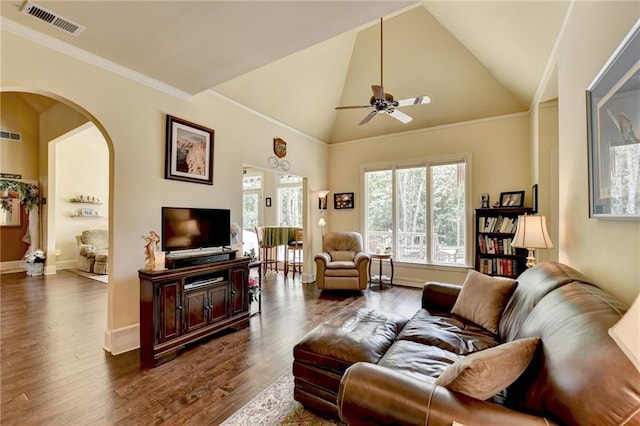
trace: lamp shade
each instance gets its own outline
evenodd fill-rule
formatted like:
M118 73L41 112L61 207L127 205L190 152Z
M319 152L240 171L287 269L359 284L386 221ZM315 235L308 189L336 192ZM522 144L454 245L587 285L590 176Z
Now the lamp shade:
M554 247L549 236L547 229L545 216L537 215L525 215L523 216L519 216L515 235L511 245L515 247L532 249L539 248L552 248Z
M640 296L638 296L630 308L626 313L614 326L609 329L609 334L624 353L631 361L640 372L640 332L639 328L640 322Z

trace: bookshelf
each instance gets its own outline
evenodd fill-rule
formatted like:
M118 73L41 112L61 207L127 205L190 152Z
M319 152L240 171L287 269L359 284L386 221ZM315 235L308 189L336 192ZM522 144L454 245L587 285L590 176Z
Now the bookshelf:
M482 273L495 276L516 277L526 269L527 249L510 247L516 231L518 216L526 214L532 214L532 208L482 208L476 210L475 249L475 269Z

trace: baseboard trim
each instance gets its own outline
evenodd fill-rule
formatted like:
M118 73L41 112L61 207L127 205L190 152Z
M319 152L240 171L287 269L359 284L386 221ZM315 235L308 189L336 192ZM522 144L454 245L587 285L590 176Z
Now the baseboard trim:
M56 261L56 266L57 270L72 269L77 268L78 262L77 260L66 260L62 261Z
M0 273L24 272L27 270L26 269L23 265L23 261L19 260L15 261L10 261L0 262Z
M311 273L303 273L301 277L301 282L306 284L308 283L312 283L316 281L315 275Z
M104 337L104 350L105 350L115 356L139 348L140 344L139 335L140 331L139 324L136 324L118 329L106 329Z

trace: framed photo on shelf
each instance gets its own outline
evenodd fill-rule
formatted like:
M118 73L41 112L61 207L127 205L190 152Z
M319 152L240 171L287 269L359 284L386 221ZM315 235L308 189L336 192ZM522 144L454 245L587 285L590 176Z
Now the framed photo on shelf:
M640 161L640 91L637 83L640 79L640 20L634 27L610 58L586 91L589 195L589 216L593 218L608 219L627 219L640 220L640 185L633 183L639 181L638 165Z
M500 207L523 207L524 197L525 191L514 191L512 192L501 192L500 199Z
M166 142L165 179L171 179L204 184L213 185L214 136L214 130L168 115L166 121Z
M354 209L354 195L353 191L348 193L334 193L334 209Z

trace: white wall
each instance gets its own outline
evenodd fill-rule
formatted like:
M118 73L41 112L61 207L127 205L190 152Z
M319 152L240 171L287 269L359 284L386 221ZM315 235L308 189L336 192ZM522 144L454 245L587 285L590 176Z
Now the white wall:
M137 271L144 265L143 243L141 235L160 228L160 207L166 205L221 208L231 208L233 222L240 223L242 200L242 163L269 169L267 158L272 155L273 137L279 137L288 142L287 160L292 164L290 172L308 177L308 191L312 193L326 186L327 146L322 143L235 106L216 96L205 93L183 100L57 52L3 31L2 36L2 65L1 86L5 88L35 90L61 98L67 103L78 105L86 114L94 117L108 144L110 157L110 206L109 227L111 231L110 276L108 303L107 334L112 340L118 336L117 330L131 330L139 321L139 284ZM164 179L165 114L173 115L215 130L214 186ZM320 236L311 234L306 237L312 253L320 248ZM319 215L315 209L310 209L308 220L317 222ZM306 254L306 261L311 263L311 254ZM135 338L135 332L130 332L128 337Z
M559 112L559 259L584 273L610 292L629 304L640 291L640 222L600 220L588 218L588 177L585 91L628 32L640 15L640 2L575 2L560 50L558 61Z
M355 209L335 211L332 202L328 203L327 231L363 230L362 167L369 164L384 163L390 161L405 161L417 158L429 158L463 154L471 154L471 162L467 177L471 182L472 191L469 209L468 243L473 249L473 209L480 207L481 193L490 193L491 205L499 200L500 191L526 190L525 206L531 206L530 154L528 113L506 116L397 134L390 136L332 145L330 150L329 199L337 192L355 192ZM462 283L466 275L466 268L399 266L396 271L397 280L406 284L420 285L428 280ZM473 259L470 255L469 265L473 267Z

